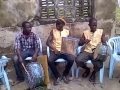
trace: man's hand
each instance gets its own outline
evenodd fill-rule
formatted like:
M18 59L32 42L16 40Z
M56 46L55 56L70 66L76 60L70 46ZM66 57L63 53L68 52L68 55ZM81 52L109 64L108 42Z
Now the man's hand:
M82 49L81 47L81 52L83 52L85 48L85 45L83 45Z
M55 54L60 54L60 51L56 50L54 50Z
M37 60L37 54L34 54L32 58L32 60L36 62Z
M92 40L87 39L85 40L85 44L87 44Z

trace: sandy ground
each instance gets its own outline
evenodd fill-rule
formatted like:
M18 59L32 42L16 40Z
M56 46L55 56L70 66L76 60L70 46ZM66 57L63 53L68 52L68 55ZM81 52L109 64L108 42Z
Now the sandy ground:
M54 87L51 81L51 90L120 90L120 82L119 84L120 76L120 66L117 66L116 70L115 70L113 79L111 80L109 80L108 75L108 70L107 68L105 69L104 82L102 85L99 83L98 76L100 75L97 75L97 81L96 79L97 83L96 84L90 83L88 79L90 78L87 78L85 79L81 77L81 75L82 71L81 70L80 77L77 79L74 78L69 84L65 84L62 80L60 84L61 85L55 86ZM27 86L28 85L24 82L22 83L20 83L14 86L11 86L11 90L26 90ZM13 67L10 71L9 69L8 77L9 75L9 79L12 79L10 80L15 81L16 78ZM4 90L2 86L0 86L1 88L0 90Z

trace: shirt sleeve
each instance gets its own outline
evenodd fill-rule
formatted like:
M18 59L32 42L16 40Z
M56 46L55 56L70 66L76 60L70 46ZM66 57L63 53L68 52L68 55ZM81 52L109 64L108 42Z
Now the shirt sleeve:
M15 42L15 49L20 49L20 35L18 35L17 37L16 35Z

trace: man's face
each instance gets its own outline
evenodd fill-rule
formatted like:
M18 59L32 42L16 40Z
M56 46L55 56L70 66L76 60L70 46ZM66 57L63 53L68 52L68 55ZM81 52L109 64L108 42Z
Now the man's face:
M26 23L24 27L23 28L23 32L25 35L29 35L31 32L32 27L30 23Z
M56 26L57 30L62 31L63 30L63 26L65 25L61 24L56 24Z
M89 24L91 31L91 32L95 32L97 27L97 20L92 20Z

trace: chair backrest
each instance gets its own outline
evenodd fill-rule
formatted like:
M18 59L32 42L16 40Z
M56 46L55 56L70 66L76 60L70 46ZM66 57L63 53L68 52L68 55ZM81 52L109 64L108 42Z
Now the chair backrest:
M47 55L49 58L50 54L50 49L48 45L47 47Z
M4 71L4 66L6 66L6 64L8 61L9 60L4 60L0 59L0 79L3 75Z
M108 44L113 54L114 53L120 52L120 36L116 37L113 37L108 40Z
M41 54L42 52L42 43L40 38L39 37L40 49Z

